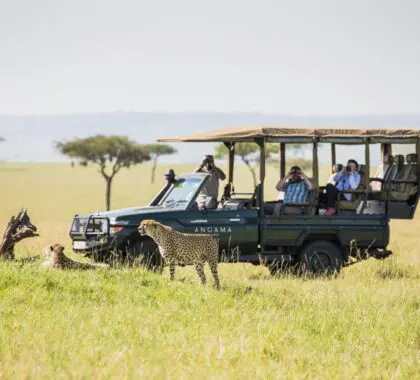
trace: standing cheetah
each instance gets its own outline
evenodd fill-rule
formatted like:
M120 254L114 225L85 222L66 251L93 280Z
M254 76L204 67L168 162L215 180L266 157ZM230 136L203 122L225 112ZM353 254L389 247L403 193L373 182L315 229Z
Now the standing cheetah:
M208 261L214 279L216 288L220 290L220 286L217 269L219 248L218 240L213 236L205 234L189 234L177 232L170 227L162 224L154 220L143 220L138 229L141 235L148 235L155 241L166 264L168 264L170 269L170 281L174 280L175 270L176 265L183 265L194 264L202 284L205 284L206 280L204 272L204 264Z
M69 269L95 269L101 267L109 267L105 264L95 264L83 263L74 261L67 257L64 253L64 247L61 245L56 243L56 244L46 246L44 249L44 254L45 260L42 265L46 268Z

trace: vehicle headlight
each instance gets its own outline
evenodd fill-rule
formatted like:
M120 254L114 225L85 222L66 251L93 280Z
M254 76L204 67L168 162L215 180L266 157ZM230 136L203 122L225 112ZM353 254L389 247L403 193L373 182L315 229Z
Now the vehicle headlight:
M110 234L116 234L123 230L124 228L124 226L110 226Z

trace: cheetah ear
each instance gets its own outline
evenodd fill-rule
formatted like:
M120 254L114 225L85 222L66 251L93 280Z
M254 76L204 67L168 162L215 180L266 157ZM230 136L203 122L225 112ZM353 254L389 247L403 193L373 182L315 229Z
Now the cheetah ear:
M49 245L49 249L51 252L54 248L53 247L53 245Z

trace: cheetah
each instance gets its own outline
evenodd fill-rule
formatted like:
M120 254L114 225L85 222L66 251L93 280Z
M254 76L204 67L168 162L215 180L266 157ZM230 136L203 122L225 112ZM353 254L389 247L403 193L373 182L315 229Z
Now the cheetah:
M89 269L103 268L107 268L109 266L106 264L95 264L83 263L74 261L67 257L64 253L64 247L61 245L56 243L56 244L46 246L44 249L45 262L41 265L45 268L70 269L80 269L84 270Z
M216 288L220 290L220 286L217 269L219 248L218 239L208 234L189 234L179 232L154 220L143 220L138 228L141 235L148 235L155 241L159 248L160 253L170 270L170 280L174 281L175 269L175 265L185 265L194 264L202 285L206 284L206 278L204 272L204 263L208 262L213 276Z

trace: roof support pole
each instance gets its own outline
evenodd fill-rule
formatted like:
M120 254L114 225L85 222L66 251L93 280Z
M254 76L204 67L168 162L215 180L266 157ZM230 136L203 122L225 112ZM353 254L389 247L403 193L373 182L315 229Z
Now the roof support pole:
M259 163L260 167L259 194L257 194L257 195L259 199L260 215L263 216L264 212L264 191L265 169L265 160L266 156L265 143L264 139L259 139L255 142L259 145L260 149L260 161Z
M335 165L336 163L336 145L335 143L331 143L331 161L332 165Z
M286 144L284 143L280 143L280 179L282 179L285 177L286 165Z
M235 149L235 143L233 142L229 143L225 143L225 144L228 149L228 170L229 168L228 177L228 182L229 184L233 184L234 165Z
M364 181L364 185L366 190L368 190L370 181L369 182L370 176L370 150L369 139L366 139L365 142L365 159L366 171Z
M319 184L318 162L318 143L316 139L314 139L313 142L313 153L312 166L313 186L316 190L318 188Z
M392 145L388 143L381 143L381 163L385 162L384 161L384 157L389 154L392 154Z

